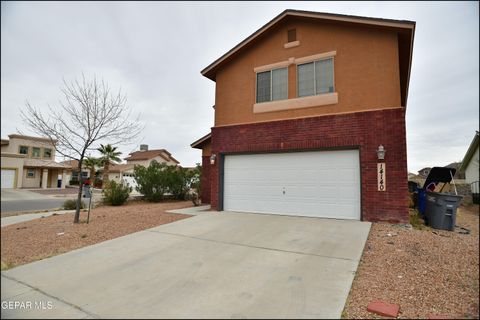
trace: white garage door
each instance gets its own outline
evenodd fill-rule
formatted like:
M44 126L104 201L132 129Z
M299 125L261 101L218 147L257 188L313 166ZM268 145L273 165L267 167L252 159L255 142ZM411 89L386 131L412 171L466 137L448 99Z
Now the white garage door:
M2 189L7 188L14 188L14 185L16 170L8 169L1 169L1 187Z
M251 212L346 219L360 220L360 179L359 156L358 150L344 150L340 151L326 151L283 153L243 155L226 155L224 163L224 210L228 211Z

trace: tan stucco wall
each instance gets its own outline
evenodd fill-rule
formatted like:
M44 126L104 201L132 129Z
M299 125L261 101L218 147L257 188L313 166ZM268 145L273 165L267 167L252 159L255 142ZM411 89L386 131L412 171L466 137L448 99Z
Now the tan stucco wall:
M41 180L42 170L44 169L34 168L25 168L23 172L22 179L22 187L25 188L41 188ZM34 169L35 171L35 177L33 178L29 178L25 177L27 176L28 169Z
M475 152L472 157L468 165L465 170L465 179L467 183L471 183L477 181L479 181L479 147L477 147Z
M248 49L240 53L216 73L215 126L265 121L376 109L395 108L401 106L397 35L392 32L365 27L348 27L317 21L285 21L266 33ZM339 98L337 104L291 110L262 113L252 113L255 102L255 76L254 68L295 58L299 58L331 51L337 51L334 60L334 86ZM296 98L296 65L292 63L289 67L289 98ZM300 46L285 49L284 45L287 41L287 30L295 27Z
M4 169L16 169L16 188L22 188L23 184L23 180L22 178L24 173L23 172L23 166L24 160L23 158L9 157L5 156L1 156L1 168Z
M29 154L26 158L32 158L32 147L41 147L40 154L40 159L44 159L43 156L43 148L48 148L52 149L52 155L51 160L55 160L55 148L51 143L40 141L25 139L15 138L11 138L13 139L9 139L9 144L1 147L1 152L6 152L18 154L20 146L26 146L30 147L29 150Z

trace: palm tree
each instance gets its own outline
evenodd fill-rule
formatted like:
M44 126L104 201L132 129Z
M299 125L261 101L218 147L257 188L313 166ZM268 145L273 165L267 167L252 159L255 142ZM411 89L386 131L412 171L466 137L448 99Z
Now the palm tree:
M116 151L118 147L114 147L109 144L105 145L101 144L101 148L96 149L103 155L99 158L100 164L104 166L103 175L102 173L103 179L102 189L107 184L108 180L108 176L109 168L110 164L121 161L122 160L118 157L121 155L121 152Z
M96 166L99 166L100 164L100 163L99 159L91 157L89 157L85 159L83 163L87 169L88 168L90 171L90 177L91 183L93 186L95 178Z

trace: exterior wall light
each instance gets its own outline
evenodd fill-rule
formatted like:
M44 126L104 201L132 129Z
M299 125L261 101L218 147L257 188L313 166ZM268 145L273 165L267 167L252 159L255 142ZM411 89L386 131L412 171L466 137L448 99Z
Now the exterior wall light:
M213 165L215 164L216 154L212 154L210 157L210 164Z
M383 146L384 145L379 145L379 146L376 152L377 152L378 159L380 160L384 160L386 151Z

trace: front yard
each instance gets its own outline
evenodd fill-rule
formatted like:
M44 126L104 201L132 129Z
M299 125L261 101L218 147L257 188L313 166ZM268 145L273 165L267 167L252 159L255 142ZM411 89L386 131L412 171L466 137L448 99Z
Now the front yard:
M343 314L343 318L381 318L367 311L367 305L374 300L379 300L400 305L398 318L426 318L431 314L441 315L448 318L479 318L479 205L472 206L461 206L457 212L457 225L469 229L471 234L460 234L461 228L454 232L444 231L427 228L423 230L409 229L396 225L380 223L373 223Z
M86 225L87 213L82 211L80 217L81 223L73 224L74 213L70 213L42 218L11 225L1 228L1 257L2 269L4 269L67 252L76 249L150 228L163 224L190 217L189 215L166 213L167 210L191 207L192 201L182 201L155 203L148 203L139 201L129 203L120 207L106 206L92 209L90 216L90 223Z

